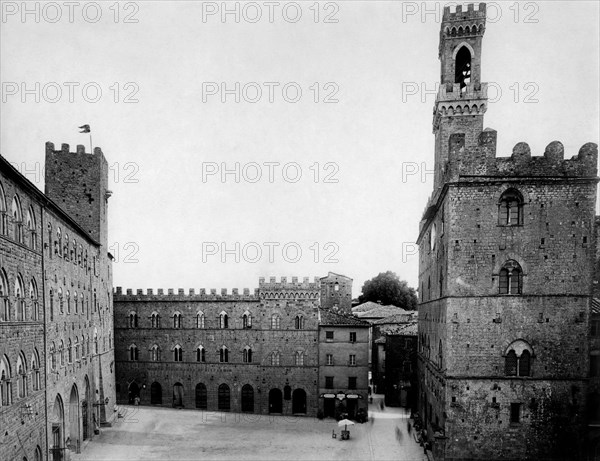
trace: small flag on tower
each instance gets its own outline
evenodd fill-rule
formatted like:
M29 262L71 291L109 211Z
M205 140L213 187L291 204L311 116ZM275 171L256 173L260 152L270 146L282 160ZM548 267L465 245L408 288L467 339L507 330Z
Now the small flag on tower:
M80 133L89 133L91 132L90 125L86 124L79 127L79 129L81 129Z

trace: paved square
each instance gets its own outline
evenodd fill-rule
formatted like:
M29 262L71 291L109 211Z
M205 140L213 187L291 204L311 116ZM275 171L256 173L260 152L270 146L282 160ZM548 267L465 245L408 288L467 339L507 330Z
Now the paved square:
M350 427L350 439L344 442L340 438L340 429L334 419L319 420L315 418L253 415L144 407L122 406L120 411L126 414L112 428L103 428L100 436L84 446L81 454L72 456L73 460L89 461L96 460L195 460L199 459L220 460L404 460L417 461L426 460L423 450L407 432L407 415L404 409L387 408L376 412L374 403L370 409L371 421ZM332 438L332 431L336 432L337 438Z

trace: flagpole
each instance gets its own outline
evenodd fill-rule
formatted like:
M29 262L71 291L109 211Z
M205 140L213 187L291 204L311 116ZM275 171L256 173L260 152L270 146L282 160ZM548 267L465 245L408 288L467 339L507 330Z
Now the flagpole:
M90 132L90 153L92 154L94 153L93 150L92 138L91 131Z

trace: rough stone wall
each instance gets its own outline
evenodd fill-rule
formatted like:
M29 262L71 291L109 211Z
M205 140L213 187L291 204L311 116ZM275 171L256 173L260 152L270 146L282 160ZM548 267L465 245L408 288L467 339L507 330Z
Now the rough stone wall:
M435 459L577 459L581 454L584 407L587 391L590 303L593 269L596 258L595 212L597 161L597 144L584 144L572 158L566 159L563 145L557 141L550 142L541 156L533 156L527 143L516 144L510 157L496 157L496 131L482 128L487 96L485 83L478 84L480 54L476 39L463 39L448 33L450 27L463 27L477 15L471 4L466 12L445 10L440 37L440 58L442 62L442 81L434 113L436 181L420 225L419 312L419 413L423 417ZM506 377L505 358L509 344L517 340L525 341L533 351L529 377ZM472 80L460 93L452 82L455 53L464 41L473 45ZM521 224L506 226L499 221L500 196L509 189L516 189L522 197ZM522 293L507 295L499 294L500 270L511 259L522 267ZM510 404L521 404L520 423L509 423Z
M24 219L28 209L32 208L36 220L35 250L31 247L28 233L24 224L24 243L19 243L14 238L15 223L6 216L5 220L7 227L0 234L0 267L6 276L10 309L10 321L0 321L0 360L4 359L10 365L11 405L4 405L0 400L0 459L33 459L36 448L40 447L41 453L46 453L45 419L46 415L44 395L45 387L45 361L44 344L42 274L41 204L9 176L3 168L0 172L0 183L6 203L0 203L1 212L10 215L12 201L15 194L19 197ZM15 284L18 274L23 278L25 293L25 321L19 321L17 315L17 300L15 290ZM24 398L18 396L18 381L23 378L18 374L17 363L20 354L24 357L27 392ZM38 318L34 319L33 312L34 304L29 295L29 283L33 278L37 286ZM40 387L36 391L34 387L35 371L32 366L34 353L38 358ZM0 297L1 309L5 298Z
M53 152L51 142L47 147L47 172L58 168L60 173L54 180L46 183L58 204L66 208L88 233L84 234L50 208L45 210L44 251L46 279L45 287L47 332L46 353L50 364L52 360L50 350L55 349L56 369L48 368L47 411L49 416L48 427L48 440L52 441L52 425L60 422L56 415L58 407L63 406L64 420L62 426L64 445L75 452L85 438L92 439L95 427L110 423L114 417L113 407L116 403L114 384L115 379L113 337L112 273L106 245L99 245L89 237L106 239L106 195L87 200L75 196L83 189L106 190L106 161L101 154L71 153L64 151ZM87 169L83 177L78 176L81 168ZM68 349L69 340L72 346L70 363ZM61 343L63 348L63 361L61 366ZM67 194L65 187L71 189Z
M292 391L303 389L307 396L307 414L316 416L318 401L317 389L318 371L318 344L317 340L319 291L319 282L298 282L295 277L290 284L285 277L278 283L274 278L267 282L261 279L259 283L260 288L252 293L246 288L241 296L236 288L231 295L222 289L219 296L216 290L184 293L182 289L157 292L138 290L136 295L129 289L125 295L119 287L115 294L115 318L117 374L120 402L127 403L131 382L143 389L140 393L141 404L151 404L151 383L158 382L162 389L162 406L173 406L173 386L178 383L183 384L183 405L188 408L196 408L195 390L197 384L202 383L207 387L207 411L218 411L218 386L226 383L231 391L231 412L241 412L241 387L248 384L254 389L254 413L265 414L270 413L269 394L271 389L283 390L288 385ZM173 347L180 345L183 351L183 362L174 362ZM161 362L152 361L151 348L157 344L161 350ZM133 344L139 349L139 361L130 361L129 348ZM157 312L161 318L161 328L151 328L151 315ZM228 329L219 328L219 315L224 312L228 314ZM229 362L220 363L220 349L224 345L229 350ZM246 347L252 348L252 363L243 363L243 352ZM129 328L129 315L134 312L138 315L138 328ZM196 350L200 346L204 347L206 362L197 362ZM292 401L283 399L283 414L292 414ZM173 316L176 312L182 315L181 328L174 328ZM204 328L197 328L197 315L200 310L204 315ZM251 327L243 328L243 314L251 314ZM296 365L296 352L303 352L303 364ZM302 329L296 329L296 316L301 316L303 321ZM279 364L272 365L273 352L279 352ZM272 317L278 316L279 328L274 328Z
M324 309L331 309L336 308L341 312L351 314L352 302L352 279L341 275L330 272L327 276L320 279L321 285L321 307ZM335 289L337 283L338 290Z

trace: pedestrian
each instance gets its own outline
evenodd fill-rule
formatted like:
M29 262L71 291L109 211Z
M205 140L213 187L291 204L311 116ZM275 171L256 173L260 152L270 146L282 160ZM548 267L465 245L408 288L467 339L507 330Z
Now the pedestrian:
M384 399L380 400L380 408L382 412L384 409L384 404L383 400Z
M409 420L407 420L407 427L408 433L410 436L412 428Z

